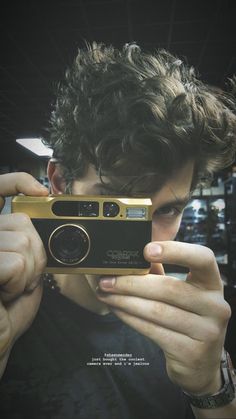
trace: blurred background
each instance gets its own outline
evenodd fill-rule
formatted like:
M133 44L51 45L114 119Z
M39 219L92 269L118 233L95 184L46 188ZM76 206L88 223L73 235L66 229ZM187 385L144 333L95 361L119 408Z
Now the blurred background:
M83 47L86 41L96 41L120 47L128 42L135 41L145 50L152 51L158 48L165 48L183 58L197 69L202 79L209 84L228 90L229 80L236 72L236 4L235 0L86 0L22 0L16 3L1 1L0 30L0 42L1 46L0 67L0 173L23 170L30 173L47 185L46 168L48 157L38 155L26 149L15 141L20 138L45 137L51 108L54 98L54 86L64 75L67 65L71 63L79 47ZM226 342L236 361L235 351L236 346L233 331L236 307L235 289L236 285L236 162L231 167L217 174L210 188L195 191L193 198L186 209L177 239L208 246L214 250L225 286L225 294L233 309L233 314Z

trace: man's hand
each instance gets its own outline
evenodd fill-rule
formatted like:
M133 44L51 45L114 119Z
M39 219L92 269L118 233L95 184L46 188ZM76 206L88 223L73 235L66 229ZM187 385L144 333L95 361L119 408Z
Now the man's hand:
M109 278L103 277L99 284L98 298L110 306L116 315L129 325L158 344L163 349L166 359L167 371L170 379L188 392L197 394L214 393L221 387L220 364L221 353L224 342L227 324L231 314L230 307L223 297L223 287L216 260L212 251L205 247L197 245L170 241L148 243L144 251L145 258L152 263L151 273L145 276L124 276ZM185 281L166 275L160 267L161 263L180 265L188 268L189 272Z
M42 292L42 287L40 283L40 276L46 264L46 257L42 242L33 226L29 217L24 214L17 213L0 215L0 376L2 375L11 349L16 340L31 324L37 312L40 303ZM4 202L4 197L14 195L20 193L37 196L48 194L48 190L44 187L30 175L25 173L12 173L0 176L0 209L2 209Z

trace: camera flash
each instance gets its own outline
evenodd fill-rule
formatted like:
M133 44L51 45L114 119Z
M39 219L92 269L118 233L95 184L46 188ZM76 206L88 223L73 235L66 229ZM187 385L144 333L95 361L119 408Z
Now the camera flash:
M126 210L126 218L129 219L134 219L132 218L141 219L145 219L146 217L146 208L140 207L141 208L131 207L127 207Z

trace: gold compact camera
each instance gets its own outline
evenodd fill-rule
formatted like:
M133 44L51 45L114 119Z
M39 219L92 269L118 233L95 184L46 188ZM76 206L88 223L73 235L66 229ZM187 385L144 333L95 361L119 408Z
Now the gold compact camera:
M45 272L56 273L121 274L144 274L149 272L150 264L144 259L143 250L146 244L151 241L152 204L150 199L144 198L130 198L111 196L57 195L52 195L45 197L34 197L19 195L12 199L12 212L22 212L28 214L41 238L47 254L47 265Z

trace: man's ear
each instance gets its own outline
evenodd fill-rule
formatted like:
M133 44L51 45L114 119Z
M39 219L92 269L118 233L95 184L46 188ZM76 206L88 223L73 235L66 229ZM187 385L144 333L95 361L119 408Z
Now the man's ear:
M65 192L66 184L62 174L62 171L58 163L56 163L51 160L49 160L47 170L47 175L50 182L51 190L52 194L61 194Z

